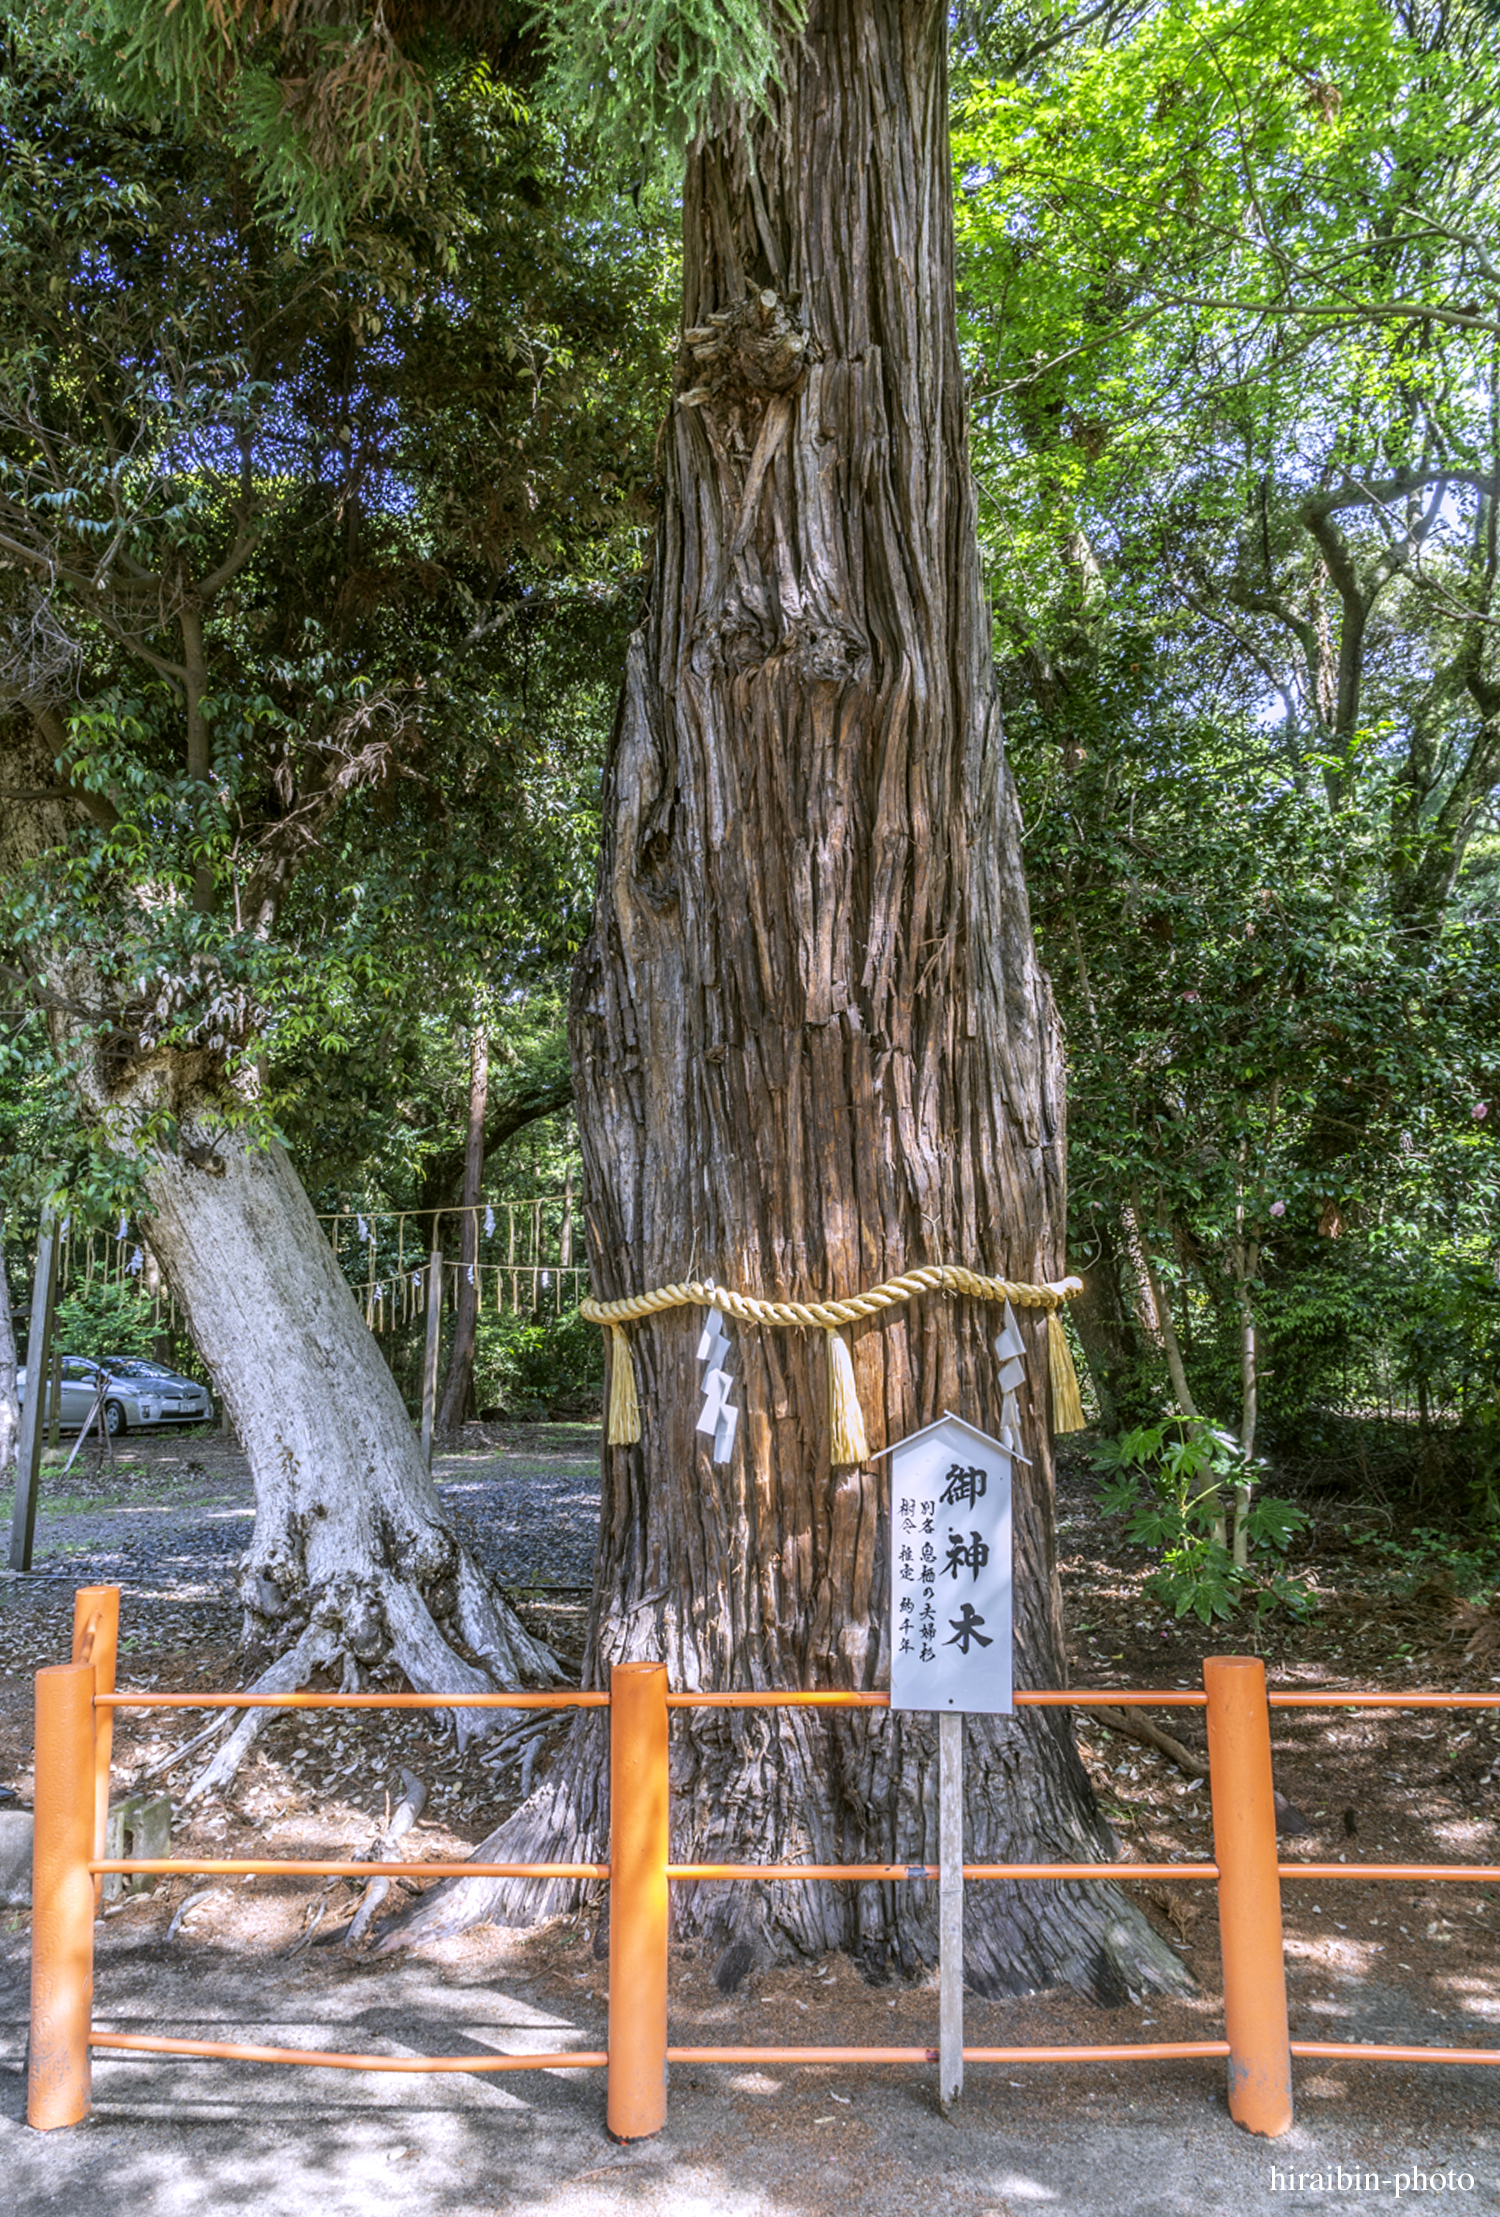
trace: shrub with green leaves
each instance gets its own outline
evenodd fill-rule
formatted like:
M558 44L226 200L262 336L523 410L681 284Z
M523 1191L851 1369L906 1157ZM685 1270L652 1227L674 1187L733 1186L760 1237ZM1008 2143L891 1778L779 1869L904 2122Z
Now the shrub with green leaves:
M1307 1587L1287 1574L1282 1560L1294 1535L1310 1521L1292 1502L1267 1495L1252 1501L1255 1469L1229 1434L1207 1425L1169 1416L1153 1426L1140 1427L1095 1448L1095 1462L1108 1475L1097 1496L1104 1513L1125 1516L1130 1543L1159 1551L1161 1560L1148 1579L1148 1589L1180 1618L1192 1612L1204 1623L1230 1618L1247 1606L1258 1618L1281 1606L1300 1616L1311 1606ZM1246 1562L1237 1564L1229 1526L1231 1494L1238 1533L1244 1535Z
M602 1403L604 1376L603 1335L574 1312L547 1320L509 1312L480 1316L475 1386L480 1404L497 1403L507 1415L547 1414L597 1416Z

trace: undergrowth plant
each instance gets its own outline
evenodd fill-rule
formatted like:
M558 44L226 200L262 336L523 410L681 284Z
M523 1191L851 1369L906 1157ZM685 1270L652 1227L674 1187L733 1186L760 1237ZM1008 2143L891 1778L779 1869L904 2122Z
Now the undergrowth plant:
M1139 1427L1094 1449L1096 1465L1107 1475L1097 1498L1105 1513L1125 1515L1130 1543L1159 1551L1161 1560L1148 1579L1148 1589L1180 1618L1192 1612L1205 1624L1249 1608L1258 1619L1280 1606L1301 1617L1312 1605L1307 1585L1288 1574L1283 1560L1292 1537L1310 1521L1292 1502L1268 1495L1254 1500L1255 1468L1229 1433L1174 1414L1151 1426Z

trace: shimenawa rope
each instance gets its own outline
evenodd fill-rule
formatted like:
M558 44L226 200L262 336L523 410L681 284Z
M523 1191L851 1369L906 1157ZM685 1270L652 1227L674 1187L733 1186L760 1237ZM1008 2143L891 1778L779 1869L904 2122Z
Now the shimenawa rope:
M1049 1368L1054 1432L1081 1430L1084 1421L1075 1369L1058 1311L1084 1288L1076 1276L1039 1285L990 1277L955 1264L924 1265L846 1299L807 1303L769 1301L704 1281L674 1283L613 1301L582 1300L578 1314L610 1331L611 1355L607 1437L610 1445L632 1445L642 1437L639 1408L625 1324L679 1306L707 1306L742 1322L765 1326L824 1329L828 1333L831 1458L836 1466L865 1461L868 1447L848 1348L839 1335L839 1328L903 1303L928 1290L945 1290L1047 1311Z

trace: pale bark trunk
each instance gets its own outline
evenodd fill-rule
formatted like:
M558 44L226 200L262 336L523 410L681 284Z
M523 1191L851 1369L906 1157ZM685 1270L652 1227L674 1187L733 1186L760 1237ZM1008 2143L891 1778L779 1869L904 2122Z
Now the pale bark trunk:
M1167 1289L1163 1285L1152 1258L1145 1231L1145 1219L1138 1191L1132 1190L1131 1218L1136 1244L1167 1365L1174 1398L1189 1427L1198 1427L1203 1421L1191 1393ZM1198 1497L1200 1501L1212 1501L1214 1512L1212 1536L1220 1545L1227 1544L1228 1522L1221 1488L1213 1484Z
M1138 1192L1132 1194L1131 1211L1137 1249L1155 1317L1156 1328L1166 1360L1173 1394L1182 1413L1192 1421L1197 1421L1199 1416L1187 1377L1168 1291L1163 1285L1151 1254L1140 1197Z
M249 1636L275 1651L302 1651L301 1671L338 1661L351 1683L370 1667L394 1662L418 1690L482 1690L552 1674L552 1658L521 1626L455 1538L424 1464L410 1417L290 1164L279 1146L257 1149L222 1132L204 1168L177 1156L157 1158L147 1176L147 1234L174 1287L195 1343L216 1378L247 1452L256 1489L256 1526L238 1578ZM487 1731L487 1712L459 1711L461 1739Z
M437 1437L442 1441L454 1438L472 1409L479 1304L477 1207L483 1175L489 1061L487 1035L477 1027L471 1037L466 1147L463 1178L459 1268L455 1306L455 1325L449 1367L436 1424Z
M1246 1523L1250 1508L1252 1486L1249 1469L1254 1450L1258 1413L1258 1334L1250 1286L1258 1266L1259 1243L1237 1235L1231 1244L1239 1325L1241 1388L1241 1417L1239 1441L1247 1467L1244 1478L1236 1482L1233 1545L1233 1561L1242 1568L1248 1564L1248 1535Z
M975 534L953 304L943 11L928 0L814 0L765 115L694 150L686 177L684 386L664 438L665 495L647 627L632 643L606 787L606 829L594 931L575 978L573 1036L595 1288L613 1297L695 1274L774 1297L843 1296L917 1263L946 1258L1029 1280L1060 1275L1064 1155L1057 1025L1031 940L1013 788L1001 746ZM877 1686L888 1682L887 1467L830 1469L823 1336L737 1330L732 1365L742 1417L732 1462L712 1466L696 1433L698 1312L675 1310L631 1329L645 1437L604 1455L602 1533L585 1682L623 1658L664 1657L674 1686ZM931 1720L907 1715L684 1712L674 1726L674 1853L693 1860L937 1859L937 1761ZM674 1887L675 1928L706 1943L725 1987L774 1955L844 1948L876 1975L930 1965L936 1950L936 1888L747 1884ZM970 1980L989 1993L1070 1982L1106 1998L1183 1979L1177 1960L1117 1892L1098 1887L971 1889L966 1947ZM1111 1843L1061 1719L1030 1712L969 1723L969 1843L976 1858L1108 1855ZM875 1448L952 1407L992 1430L1001 1417L990 1310L941 1297L895 1311L853 1334L853 1363ZM1059 1685L1064 1664L1045 1397L1046 1337L1035 1314L1023 1317L1036 1387L1014 1510L1018 1683ZM607 1837L603 1725L584 1718L533 1801L496 1835L509 1853L601 1852ZM517 1919L567 1900L568 1890L469 1879L426 1901L384 1943L420 1940L485 1913Z
M16 1455L20 1429L20 1410L17 1385L17 1353L5 1266L5 1220L0 1214L0 1478L8 1471Z
M194 1050L143 1047L139 1033L93 1016L113 1001L85 960L60 946L37 956L37 988L82 1106L111 1145L145 1163L144 1230L247 1451L256 1493L256 1524L238 1576L248 1644L272 1660L268 1683L294 1685L318 1668L338 1668L351 1686L373 1667L394 1663L422 1690L479 1691L557 1675L554 1657L526 1631L457 1540L440 1503L400 1394L283 1149L248 1138L217 1046ZM0 820L0 868L20 873L67 840L72 804L64 799L14 808ZM5 731L7 782L40 786L52 781L41 734ZM195 1785L198 1792L226 1782L266 1712L250 1712ZM496 1712L457 1710L461 1738L491 1730Z

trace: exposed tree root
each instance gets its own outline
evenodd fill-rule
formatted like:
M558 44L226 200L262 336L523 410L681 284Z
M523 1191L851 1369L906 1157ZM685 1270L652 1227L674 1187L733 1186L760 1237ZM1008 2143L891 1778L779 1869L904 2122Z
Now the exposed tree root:
M1152 1748L1167 1757L1189 1779L1208 1781L1211 1771L1206 1757L1187 1747L1184 1743L1158 1726L1137 1707L1092 1706L1081 1702L1079 1709L1115 1734ZM1289 1836L1304 1834L1312 1829L1303 1813L1279 1791L1273 1789L1277 1832Z
M300 1689L316 1671L341 1670L343 1691L360 1691L371 1669L395 1664L416 1692L488 1693L528 1683L556 1683L564 1675L557 1658L494 1594L465 1551L457 1548L433 1599L446 1607L442 1624L413 1578L387 1570L347 1573L304 1597L306 1614L295 1642L274 1659L247 1690L257 1692L290 1692ZM260 1708L244 1710L230 1735L186 1791L188 1804L228 1787L258 1733L279 1712ZM505 1728L505 1711L457 1707L452 1712L460 1749ZM241 1587L262 1598L266 1574L247 1568ZM248 1621L263 1635L274 1628L272 1620L252 1608Z
M1209 1777L1207 1757L1196 1754L1177 1738L1161 1729L1139 1709L1134 1707L1096 1706L1080 1702L1079 1711L1115 1734L1151 1748L1164 1755L1187 1777L1201 1782Z

